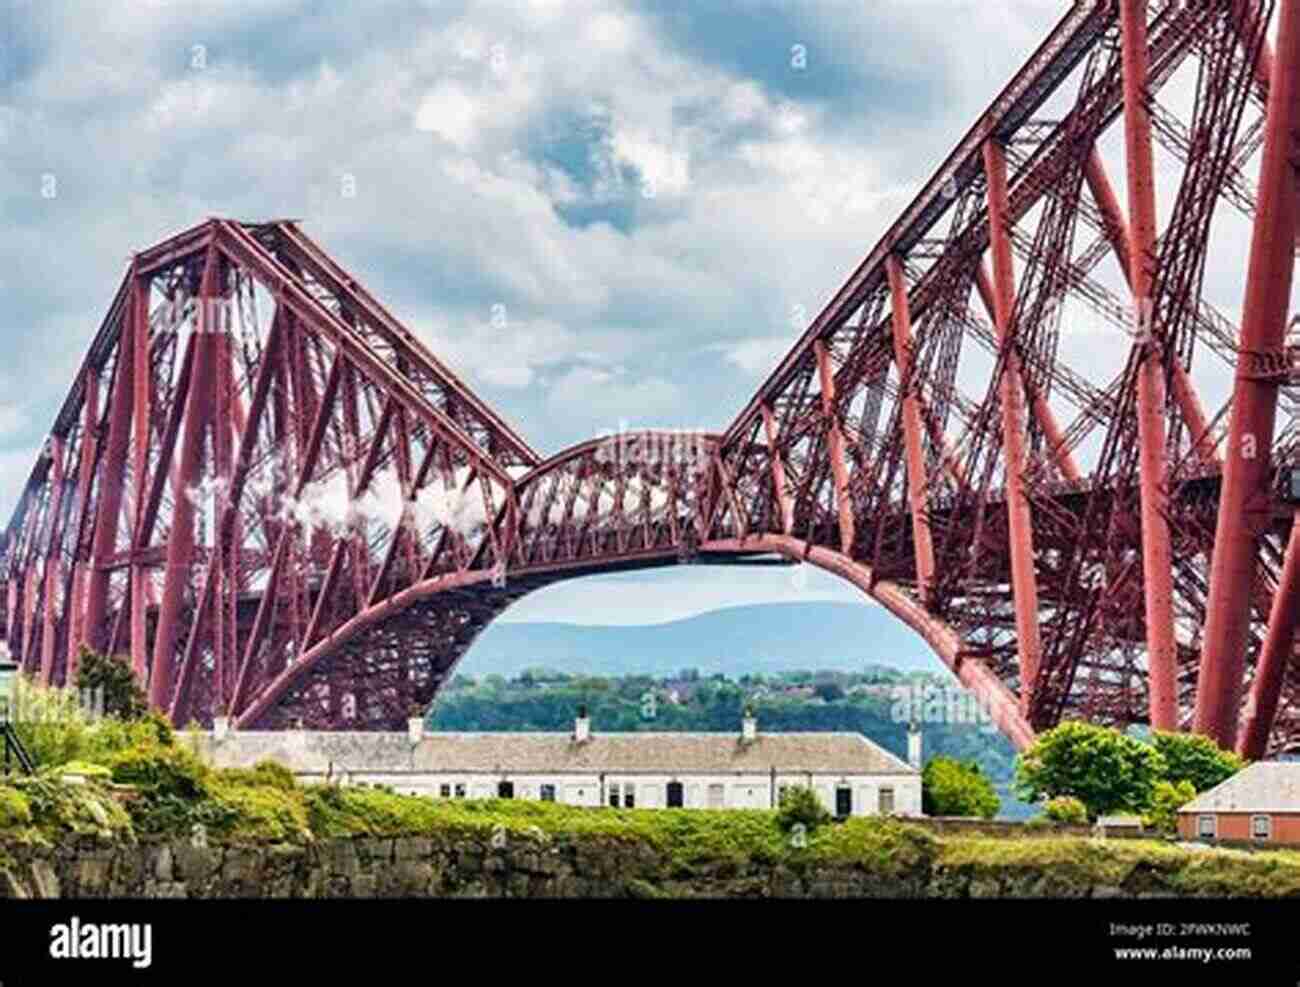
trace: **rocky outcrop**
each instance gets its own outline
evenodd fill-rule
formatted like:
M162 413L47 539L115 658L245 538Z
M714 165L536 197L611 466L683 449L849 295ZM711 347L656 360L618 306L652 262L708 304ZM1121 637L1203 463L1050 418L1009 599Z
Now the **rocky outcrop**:
M947 865L938 859L924 859L902 872L878 872L860 863L738 863L734 858L710 864L676 864L642 842L587 838L503 837L499 834L481 839L425 837L339 839L311 844L218 845L195 839L117 845L86 838L55 847L0 845L0 897L257 898L487 897L782 897L805 898L883 897L1154 897L1179 893L1171 876L1143 868L1118 884L1094 883L1052 868Z

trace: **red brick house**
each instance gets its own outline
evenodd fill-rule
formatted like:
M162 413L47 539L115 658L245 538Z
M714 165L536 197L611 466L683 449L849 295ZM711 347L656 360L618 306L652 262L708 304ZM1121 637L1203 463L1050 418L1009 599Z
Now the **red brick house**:
M1178 815L1178 833L1185 840L1211 840L1300 845L1300 761L1264 761L1251 764L1221 784L1199 795L1180 809Z

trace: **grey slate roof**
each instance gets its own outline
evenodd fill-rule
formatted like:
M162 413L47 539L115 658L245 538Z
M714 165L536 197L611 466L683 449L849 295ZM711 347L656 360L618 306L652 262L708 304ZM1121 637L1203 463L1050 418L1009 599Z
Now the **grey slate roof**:
M1249 765L1237 774L1198 796L1180 809L1179 813L1218 812L1300 812L1300 761L1261 761Z
M268 756L299 772L354 771L528 773L693 773L697 774L766 773L774 768L781 773L811 772L818 774L915 774L917 769L857 733L759 733L755 741L744 744L737 733L594 733L580 745L567 733L472 733L426 732L422 741L413 747L404 732L233 732L220 745L207 738L204 746L220 765L249 765Z

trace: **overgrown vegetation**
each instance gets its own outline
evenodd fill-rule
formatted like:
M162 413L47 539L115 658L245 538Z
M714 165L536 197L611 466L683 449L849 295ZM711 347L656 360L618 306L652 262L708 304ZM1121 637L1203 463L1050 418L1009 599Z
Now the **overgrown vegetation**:
M113 715L100 716L87 709L77 689L41 686L22 676L17 679L14 728L20 740L39 767L53 767L74 762L103 763L115 753L149 742L171 744L173 737L171 725L155 711L132 717Z
M922 797L924 814L932 816L961 816L991 819L996 815L1000 805L1000 800L992 783L982 772L977 762L935 756L927 762L922 773Z
M1150 807L1143 816L1143 824L1147 828L1166 835L1171 835L1176 831L1178 810L1197 795L1197 791L1189 780L1181 780L1175 783L1167 781L1158 782L1154 790Z
M56 689L34 697L59 713L33 734L47 757L38 776L0 778L0 842L62 844L81 835L125 843L141 838L205 838L224 843L310 844L334 838L424 836L454 851L487 852L499 846L567 847L567 853L598 855L616 847L645 862L628 891L652 896L671 883L751 872L755 864L807 875L846 867L873 875L883 889L907 887L914 893L1023 893L1087 893L1100 886L1206 895L1300 893L1300 854L1284 852L1189 851L1156 841L1094 840L1045 836L1000 839L958 835L936 836L905 820L855 817L835 824L809 789L788 789L779 811L585 808L525 800L441 800L401 795L383 787L300 785L284 766L268 761L246 768L215 769L198 757L190 737L174 734L149 717L90 719L79 714ZM1190 780L1152 783L1151 820L1168 820L1193 789ZM1090 812L1076 796L1055 796L1047 813L1066 822L1085 821ZM1210 760L1194 749L1187 762L1204 767ZM1134 741L1161 759L1154 747Z
M1087 824L1089 817L1087 808L1083 802L1072 796L1059 796L1046 800L1043 814L1046 819L1052 822L1068 825L1082 825Z
M810 832L831 821L831 815L811 788L804 786L789 786L781 793L779 807L777 813L777 822L781 829L788 833L795 832L797 827L802 827L803 832Z
M102 655L83 645L78 656L77 686L79 690L98 696L101 700L104 713L127 720L139 719L147 715L149 709L147 699L128 660L121 656Z

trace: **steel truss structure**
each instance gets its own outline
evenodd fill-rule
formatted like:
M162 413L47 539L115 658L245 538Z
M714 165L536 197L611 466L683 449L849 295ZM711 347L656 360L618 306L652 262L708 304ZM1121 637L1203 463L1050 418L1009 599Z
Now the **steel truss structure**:
M9 647L28 671L51 683L73 680L80 645L129 655L153 702L179 724L228 712L240 727L392 728L430 700L479 631L522 593L584 573L693 561L805 560L848 579L919 633L1021 747L1062 718L1202 731L1253 757L1300 747L1300 662L1295 661L1300 555L1297 363L1287 332L1296 244L1300 116L1300 8L1271 0L1078 0L722 434L634 433L593 440L545 460L292 222L243 223L214 219L135 256L4 533L2 623ZM1208 265L1224 261L1242 295L1240 326L1206 291ZM1120 331L1097 337L1086 373L1071 367L1079 310ZM1228 215L1241 231L1236 252L1213 244ZM1121 159L1124 183L1113 182L1107 157Z

